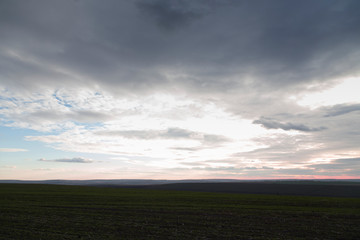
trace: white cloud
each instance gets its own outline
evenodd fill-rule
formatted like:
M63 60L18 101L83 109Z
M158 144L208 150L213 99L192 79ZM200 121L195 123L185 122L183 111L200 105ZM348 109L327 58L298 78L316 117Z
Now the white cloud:
M26 149L12 148L0 148L0 152L25 152L29 150Z
M302 96L297 101L298 104L309 107L313 109L323 106L327 106L343 104L348 103L360 103L360 96L358 90L360 87L360 77L349 78L343 79L338 81L339 83L331 88L319 91L312 93L308 93Z
M177 166L178 159L183 159L195 161L210 159L223 159L240 150L246 151L258 147L251 143L251 138L262 135L265 131L248 120L244 120L235 115L230 114L214 104L194 99L167 95L154 95L127 101L117 100L125 104L113 105L116 99L107 106L113 114L111 119L104 121L100 124L89 127L85 124L79 123L57 133L35 136L26 136L27 141L38 141L46 143L58 150L88 153L95 153L116 155L150 157L159 159L155 166ZM179 107L182 112L181 118L173 117ZM75 95L72 102L77 102ZM197 111L193 112L195 107Z

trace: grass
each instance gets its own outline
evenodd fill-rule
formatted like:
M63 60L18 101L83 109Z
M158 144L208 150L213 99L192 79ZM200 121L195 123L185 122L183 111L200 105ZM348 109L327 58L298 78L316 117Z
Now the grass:
M234 194L155 190L90 187L76 186L38 185L26 184L0 184L0 239L134 239L360 239L360 198L340 198Z

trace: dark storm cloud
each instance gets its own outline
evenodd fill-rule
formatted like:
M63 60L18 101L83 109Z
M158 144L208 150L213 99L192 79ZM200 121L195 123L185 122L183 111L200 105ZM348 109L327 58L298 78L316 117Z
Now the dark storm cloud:
M262 118L259 119L252 122L255 124L259 124L268 129L281 129L286 131L293 130L299 131L302 132L314 132L321 131L326 129L325 127L321 127L313 128L307 126L303 124L291 123L288 122L284 123L280 122L276 120L262 117Z
M201 17L202 14L191 9L185 8L187 7L183 5L187 3L184 1L174 1L159 0L155 1L140 1L136 4L140 10L154 18L159 26L165 30L173 30L185 26L197 18Z
M16 1L0 1L0 32L2 39L0 46L1 82L18 86L34 85L59 86L63 84L87 86L100 86L115 92L127 92L150 91L160 88L197 90L193 92L215 92L248 86L255 87L260 91L281 88L292 88L316 81L325 82L334 77L344 76L358 71L360 62L358 57L360 30L359 1L330 1L326 0L312 1L279 0L273 1L226 1L226 5L219 1L105 1L59 1L45 0ZM169 78L168 72L182 73L180 77Z
M360 104L338 104L340 105L336 105L330 108L328 108L326 109L326 113L325 117L332 117L346 114L351 113L356 111L360 111Z

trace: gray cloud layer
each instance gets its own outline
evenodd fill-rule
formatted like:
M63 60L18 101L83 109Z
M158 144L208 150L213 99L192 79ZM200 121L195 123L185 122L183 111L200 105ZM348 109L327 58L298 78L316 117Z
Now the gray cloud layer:
M325 117L331 117L338 116L350 113L357 111L360 111L360 104L339 104L341 105L336 105L331 107L331 108L326 109L326 113Z
M167 31L175 30L179 28L184 27L203 15L202 9L195 9L188 7L197 3L199 3L195 1L191 2L182 1L165 1L161 0L159 1L137 1L136 6L145 14L147 14L156 21L159 27Z
M43 158L38 161L49 162L56 162L73 163L90 163L94 162L92 160L79 157L75 158L67 158L55 159L51 160L43 159Z
M2 1L0 16L2 41L0 45L1 79L10 86L40 87L44 85L57 86L61 84L89 86L101 85L112 91L145 91L162 87L172 89L174 84L181 87L203 91L228 90L235 87L240 89L245 86L260 89L292 88L316 81L323 81L359 70L358 51L359 47L360 3L356 1L309 1L282 0L270 1L169 1L109 1L105 4L97 1L52 1L34 0L25 2L15 1ZM169 77L168 72L175 72L178 76Z
M37 111L30 114L24 117L36 120L48 120L52 121L57 120L57 121L61 120L65 120L69 119L81 122L95 122L107 120L112 118L110 115L99 112L97 112L89 110L80 110L63 113L61 112L56 112L48 110L49 111Z
M326 129L325 127L321 127L313 128L307 126L303 124L296 124L287 122L285 123L279 122L273 119L265 118L263 117L259 119L252 122L255 124L259 124L268 129L281 129L286 131L293 130L304 132L314 132L321 131Z
M359 172L360 174L360 158L346 158L344 159L338 159L334 160L330 163L324 164L314 164L309 166L311 167L320 170L332 170L334 169L347 171L351 170L355 170Z
M195 140L200 141L205 144L217 144L227 142L231 140L223 136L216 135L210 134L206 134L198 132L190 131L185 129L177 128L169 128L165 130L137 130L115 131L100 131L95 134L106 136L121 136L127 138L131 138L147 140L152 139L182 139Z

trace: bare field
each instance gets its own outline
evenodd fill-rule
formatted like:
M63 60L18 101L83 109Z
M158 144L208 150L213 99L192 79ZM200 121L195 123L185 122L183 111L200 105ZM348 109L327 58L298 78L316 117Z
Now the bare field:
M267 195L255 194L217 193L186 191L179 191L121 188L114 188L74 186L20 184L0 184L0 239L133 239L360 239L360 198L352 198Z

